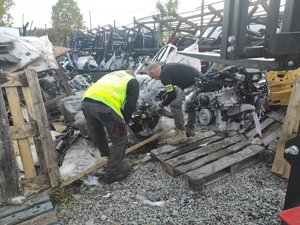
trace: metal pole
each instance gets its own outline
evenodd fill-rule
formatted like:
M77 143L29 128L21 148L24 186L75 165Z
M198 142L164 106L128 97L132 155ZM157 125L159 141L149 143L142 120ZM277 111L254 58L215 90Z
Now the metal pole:
M90 23L90 29L92 29L92 24L91 15L91 11L89 11L89 15Z

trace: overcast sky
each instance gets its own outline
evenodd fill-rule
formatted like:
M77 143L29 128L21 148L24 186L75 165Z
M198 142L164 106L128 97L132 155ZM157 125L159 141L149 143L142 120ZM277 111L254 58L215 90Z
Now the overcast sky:
M116 26L126 25L133 22L133 16L137 19L152 15L155 11L156 0L77 0L78 5L83 15L86 27L90 27L89 12L91 15L92 28L102 25L113 24L114 20L116 21ZM51 28L51 16L52 6L57 3L58 0L14 0L15 4L11 11L14 21L14 27L21 27L24 19L24 24L33 22L32 27L44 28L46 26ZM201 5L201 0L180 0L180 4L178 12L183 12L190 11Z

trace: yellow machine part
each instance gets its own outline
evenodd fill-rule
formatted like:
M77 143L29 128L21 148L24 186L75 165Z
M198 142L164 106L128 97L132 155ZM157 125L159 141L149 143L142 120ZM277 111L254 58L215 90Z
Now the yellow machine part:
M271 105L288 105L290 95L292 90L293 84L294 81L297 76L300 76L300 66L299 68L295 70L281 71L268 71L268 78L270 90L270 94L268 98L268 104Z

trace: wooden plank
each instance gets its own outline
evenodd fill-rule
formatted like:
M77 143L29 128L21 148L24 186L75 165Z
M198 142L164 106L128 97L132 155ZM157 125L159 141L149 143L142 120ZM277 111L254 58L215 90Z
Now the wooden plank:
M172 128L170 128L165 130L164 130L158 133L157 133L150 137L132 146L127 149L125 154L128 154L133 151L143 146L144 145L149 143L153 141L161 136L165 135L166 134L172 130Z
M291 136L294 128L297 117L297 114L299 114L298 110L300 103L300 77L298 76L295 80L293 84L293 88L291 94L286 114L279 139L275 156L272 167L272 172L273 172L280 175L285 178L288 178L289 174L290 167L289 163L287 163L283 156L284 151L286 142Z
M199 133L197 132L195 137L188 138L187 142L183 143L180 144L176 146L172 145L164 145L158 148L151 150L151 154L154 156L156 156L170 152L175 151L173 150L178 149L191 144L193 143L201 140L208 137L214 136L216 134L212 131L207 131L209 132L203 132Z
M38 135L37 126L36 128L36 123L26 123L28 124L20 125L10 126L10 133L11 137L13 140L20 139L26 139L30 137L36 136Z
M36 193L28 197L23 204L17 205L8 205L1 207L0 214L0 218L3 218L8 216L12 214L13 213L20 212L27 209L31 208L33 206L38 205L42 203L50 201L49 197L48 192L44 191L45 192Z
M175 170L181 174L183 174L201 167L216 160L228 155L236 152L249 145L250 145L250 143L245 141L242 141L237 143L232 146L228 147L217 152L212 153L204 157L194 161L188 164L181 165L175 168Z
M28 112L30 121L32 121L36 122L36 113L34 108L34 104L31 97L30 88L28 87L22 87L22 91L25 99L26 104L26 108Z
M263 130L267 127L274 122L274 119L268 118L266 119L260 124L261 128L261 130ZM253 129L249 132L246 134L247 138L253 138L257 133L255 128Z
M19 223L19 225L57 225L61 224L59 222L55 211L50 211L50 212L39 215L29 220L27 220L23 222Z
M19 191L18 170L14 153L11 140L9 136L9 124L7 116L7 111L6 109L1 86L0 87L0 143L0 183L2 194L3 199L6 200L16 195Z
M19 78L20 72L16 73L11 73L4 75L6 76L2 75L0 77L0 81L2 88L13 87L19 87L23 86L23 84L20 80Z
M274 139L278 138L281 130L281 128L278 128L278 129L274 131L269 135L264 138L263 138L262 142L264 146L268 146Z
M298 112L296 116L295 122L292 133L293 133L297 134L298 132L299 127L300 115L300 104L297 109L297 113Z
M35 205L22 211L14 212L6 217L0 218L0 224L7 224L5 225L17 224L21 222L35 217L42 214L53 211L53 206L51 202L49 201L42 203Z
M267 117L282 123L284 119L284 112L280 113L280 109L279 112L273 110L273 111L270 112L266 114Z
M274 121L272 124L262 131L262 139L263 139L271 134L275 131L279 129L280 131L282 126L282 125L283 124L277 121Z
M41 140L40 136L39 138L39 133L37 127L36 114L33 101L31 95L30 88L28 87L22 87L22 89L26 104L26 108L28 112L30 121L31 121L35 122L35 126L37 130L38 134L33 136L34 142L35 147L38 158L40 169L42 174L48 174L47 166L44 155L43 150L43 146Z
M255 155L263 151L264 147L257 145L251 145L240 151L238 152L228 156L222 158L214 162L202 167L195 170L189 172L184 175L194 182L200 181L209 176L230 166L242 161Z
M36 117L37 125L39 132L39 136L41 141L41 145L42 149L37 149L37 152L42 150L42 153L38 153L41 158L43 153L43 160L41 163L47 164L43 167L48 169L47 170L50 181L51 186L54 187L59 185L60 179L59 170L55 150L50 131L49 123L47 117L47 115L44 104L36 71L32 70L25 70L26 76L30 91L32 102L34 106L34 110L36 113Z
M219 150L221 148L226 147L226 144L224 147L222 141L216 142L214 142L223 138L219 136L213 136L213 137L203 140L204 144L205 147L191 151L187 153L181 153L180 155L181 149L178 150L172 154L178 156L174 158L170 158L169 160L165 161L161 160L165 165L166 166L166 170L169 174L173 176L177 176L181 174L175 168L179 165L188 163L198 159L199 158L203 157L212 152L212 148L214 152L215 151ZM214 147L213 148L209 147L209 146L213 145ZM212 142L214 144L209 144ZM217 144L217 143L221 143L222 144Z
M60 186L65 186L72 183L73 182L90 173L102 167L107 164L107 159L100 159L100 162L81 172L67 179L62 181ZM165 135L166 133L170 132L171 129L167 129L155 134L149 138L142 141L130 147L126 150L125 155L129 154L130 153L135 150L136 150L144 145L149 143L153 141L161 136Z
M167 160L166 163L167 164L174 167L178 166L182 164L186 164L199 158L204 156L208 154L227 147L236 143L242 140L242 137L240 136L233 136L235 137L227 138L225 139L211 144L187 153L171 159Z
M13 125L18 126L24 126L25 122L23 116L20 105L20 100L17 88L15 87L10 87L5 89L6 91L8 101L12 117L13 123ZM25 175L26 178L28 178L36 176L36 173L32 156L30 146L28 141L28 137L23 139L19 139L18 141L18 145L21 157Z
M49 188L50 188L50 186L49 177L46 175L38 175L40 176L36 176L36 177L23 180L22 181L22 188L24 192L30 191L30 193L33 193L40 192Z
M66 123L62 122L52 122L52 124L55 129L55 131L62 132L67 128L67 127Z
M223 137L219 136L211 136L213 137L206 138L188 145L181 148L176 149L176 150L171 152L167 154L163 154L158 156L157 158L161 161L165 161L167 160L183 154L190 152L195 149L205 146L217 141L224 139Z

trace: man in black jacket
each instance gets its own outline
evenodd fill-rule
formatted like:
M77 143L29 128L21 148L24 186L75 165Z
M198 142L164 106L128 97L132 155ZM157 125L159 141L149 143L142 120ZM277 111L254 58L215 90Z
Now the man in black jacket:
M193 87L195 83L195 77L200 75L199 71L193 67L189 66L185 64L175 63L171 63L163 65L157 63L153 63L147 66L147 72L150 77L157 80L161 80L166 89L166 93L165 97L156 107L157 110L166 106L170 105L171 110L174 116L174 121L176 129L176 135L165 142L168 144L175 145L182 142L186 141L188 136L194 136L195 134L194 130L196 121L196 113L195 109L191 107L187 109L188 117L186 125L185 125L183 112L182 108L183 102L185 99L185 92L183 91Z

